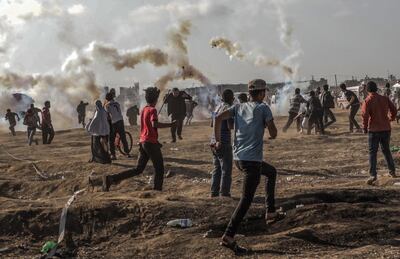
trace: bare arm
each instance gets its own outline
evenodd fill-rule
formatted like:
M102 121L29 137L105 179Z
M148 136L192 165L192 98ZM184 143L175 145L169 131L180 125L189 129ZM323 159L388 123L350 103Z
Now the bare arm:
M271 139L275 139L277 136L278 131L277 130L276 126L274 122L274 120L269 120L271 121L268 121L266 126L267 126L269 132L270 138Z

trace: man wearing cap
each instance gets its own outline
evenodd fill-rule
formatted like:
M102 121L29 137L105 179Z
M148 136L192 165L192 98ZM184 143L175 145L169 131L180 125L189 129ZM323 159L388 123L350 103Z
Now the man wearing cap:
M171 116L171 122L176 121L176 124L172 124L171 131L172 143L176 142L176 134L181 141L183 139L182 134L183 122L186 116L186 108L185 99L192 100L192 97L185 92L186 91L181 91L177 88L173 88L172 93L168 93L164 98L164 103L167 103L168 116Z
M267 126L271 140L277 137L277 131L270 108L263 101L265 97L266 89L266 82L260 78L249 82L248 87L250 98L248 102L236 105L221 113L215 119L215 125L214 129L216 150L220 149L221 145L221 125L224 120L234 119L234 127L235 131L234 138L234 161L237 168L243 172L244 178L241 198L234 212L223 236L221 244L233 250L237 254L245 253L247 250L237 245L234 239L234 237L240 224L247 212L253 200L261 175L266 176L266 220L268 221L277 219L278 214L275 209L275 186L277 173L275 167L263 161L263 142L264 130Z

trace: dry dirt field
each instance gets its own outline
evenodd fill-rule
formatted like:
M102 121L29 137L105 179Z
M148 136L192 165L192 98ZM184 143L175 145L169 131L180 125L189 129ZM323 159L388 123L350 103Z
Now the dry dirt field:
M340 112L337 123L330 129L327 137L297 135L292 127L286 135L280 132L277 139L272 141L265 138L264 158L278 168L277 203L287 214L286 218L271 225L266 225L263 219L264 209L264 185L262 180L253 204L239 231L238 242L252 249L249 258L400 258L400 186L395 184L400 178L392 179L387 176L382 154L378 155L379 183L375 186L365 185L368 167L367 137L362 134L348 134L346 112ZM150 164L144 174L125 181L105 193L98 188L81 193L68 210L66 236L62 244L61 254L65 257L88 258L232 258L235 254L219 245L219 239L239 199L242 181L241 173L235 168L233 172L232 199L209 199L211 154L207 146L211 130L206 121L184 128L184 140L174 144L169 144L169 131L165 129L159 131L163 150L165 166L170 173L164 182L164 192L149 191L149 180L153 170ZM83 129L57 131L54 143L49 146L27 146L24 132L19 132L15 138L6 133L0 133L0 258L40 258L40 250L45 241L57 239L62 208L74 191L87 187L88 176L93 170L96 175L121 171L136 164L137 150L134 146L134 159L121 157L111 165L88 163L90 156L90 138ZM191 218L195 226L185 229L170 228L166 226L167 221L178 218ZM400 141L399 126L393 123L392 145L398 145ZM34 171L33 161L39 171L43 172L50 178L44 180ZM286 117L275 119L281 129ZM202 235L211 229L214 235L206 239ZM129 127L129 131L136 137L139 129Z

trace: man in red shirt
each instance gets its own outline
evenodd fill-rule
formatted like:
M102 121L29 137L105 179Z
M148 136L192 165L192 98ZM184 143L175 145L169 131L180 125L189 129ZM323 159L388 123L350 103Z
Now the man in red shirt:
M368 132L369 151L370 177L367 181L367 184L372 185L377 179L377 173L376 169L377 163L377 152L380 144L389 170L389 174L393 177L396 177L395 170L395 166L390 149L389 143L390 145L391 127L390 122L395 120L397 112L395 105L390 100L388 97L377 94L377 84L371 80L367 85L368 96L362 106L363 131L366 135ZM390 118L388 117L390 112Z
M162 190L164 174L164 169L163 158L161 150L162 145L158 141L158 128L169 128L175 125L175 120L171 123L164 123L158 122L158 118L157 111L155 107L157 103L160 91L157 87L150 87L145 90L145 97L147 104L143 109L141 113L141 129L138 161L136 169L130 169L114 175L103 175L103 191L108 191L111 184L113 183L117 183L125 179L141 174L145 168L149 159L152 161L155 171L154 176L154 190Z

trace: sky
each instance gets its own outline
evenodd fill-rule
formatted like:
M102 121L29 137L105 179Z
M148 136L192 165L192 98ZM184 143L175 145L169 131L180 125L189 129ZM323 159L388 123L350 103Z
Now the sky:
M360 78L366 75L387 77L388 73L400 76L400 60L397 55L400 45L400 37L397 31L400 26L398 11L400 7L400 1L396 0L253 0L249 1L231 0L199 0L195 1L183 0L164 1L138 0L94 0L78 1L0 0L0 72L4 70L27 74L43 74L62 73L61 66L72 53L86 48L94 41L114 46L122 52L147 46L163 49L168 48L168 32L182 20L191 20L192 28L187 43L189 62L198 68L213 83L245 83L254 78L262 78L269 82L280 82L288 79L279 68L268 66L256 67L252 61L229 58L224 51L210 46L209 42L211 38L221 36L239 44L243 52L250 56L263 55L285 62L296 69L292 79L328 78L332 84L333 75L337 73L339 80L349 79L353 75ZM171 68L167 67L157 67L145 62L138 65L133 69L128 68L118 71L105 62L97 61L92 66L98 85L128 86L138 81L142 86L151 85ZM282 25L291 31L288 45L282 39ZM188 80L170 83L185 86L200 83L195 81Z

